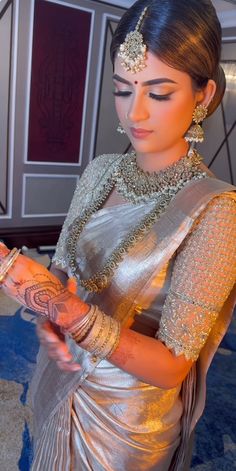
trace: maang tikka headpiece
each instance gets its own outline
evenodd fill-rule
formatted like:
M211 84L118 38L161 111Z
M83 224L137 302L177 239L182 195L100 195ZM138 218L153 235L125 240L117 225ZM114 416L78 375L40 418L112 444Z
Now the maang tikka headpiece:
M144 39L142 34L140 32L140 28L145 15L149 7L145 7L140 17L135 30L127 34L125 41L120 46L118 55L122 60L122 65L126 71L130 71L134 74L138 72L143 70L146 66L146 55L147 47L144 43Z

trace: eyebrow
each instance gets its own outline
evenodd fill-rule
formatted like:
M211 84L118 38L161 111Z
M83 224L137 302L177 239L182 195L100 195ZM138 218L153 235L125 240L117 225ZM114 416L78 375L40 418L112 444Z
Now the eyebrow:
M177 82L176 82L171 79L164 77L162 78L155 79L147 81L146 81L141 84L144 86L148 86L153 85L166 83L170 83L177 84ZM116 74L114 76L113 74L113 79L120 82L128 85L132 85L132 83L123 78Z

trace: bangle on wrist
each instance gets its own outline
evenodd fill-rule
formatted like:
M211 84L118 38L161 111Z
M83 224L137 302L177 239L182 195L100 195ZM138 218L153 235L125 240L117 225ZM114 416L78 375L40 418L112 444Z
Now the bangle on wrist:
M95 305L92 305L86 316L80 321L73 324L67 331L79 346L93 354L94 359L100 358L102 359L109 358L118 346L120 339L121 325L117 320L107 315Z
M20 249L15 248L13 249L12 249L10 253L4 258L2 263L0 267L0 285L2 285L4 281L7 276L10 269L13 265L15 262L17 258L20 253Z
M84 339L87 335L92 327L97 317L96 306L90 306L90 308L88 312L84 318L80 321L75 322L67 331L76 342L77 343L78 343Z

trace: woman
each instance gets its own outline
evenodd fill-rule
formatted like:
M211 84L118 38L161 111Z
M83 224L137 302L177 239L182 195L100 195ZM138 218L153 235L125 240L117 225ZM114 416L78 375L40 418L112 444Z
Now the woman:
M36 471L71 470L119 471L136 469L161 471L189 469L191 434L204 407L206 372L228 324L235 300L236 258L236 188L211 176L193 147L194 143L204 139L200 123L216 109L222 98L225 87L224 73L220 66L221 28L210 0L138 0L122 18L112 41L111 54L114 67L114 80L116 108L121 124L136 151L126 155L104 155L97 158L87 167L76 191L57 246L52 274L39 265L1 246L2 265L0 278L7 293L48 319L40 323L39 334L46 348L41 350L38 367L33 386L35 417L35 456L32 469ZM69 276L77 279L76 295L73 280L65 287Z

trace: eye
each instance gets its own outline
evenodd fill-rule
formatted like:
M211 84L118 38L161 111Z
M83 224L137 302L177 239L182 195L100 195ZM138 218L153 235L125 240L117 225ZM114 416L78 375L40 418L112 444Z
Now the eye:
M166 101L170 99L171 95L170 93L165 95L158 95L151 93L149 93L149 96L153 99L160 101Z
M112 93L116 96L121 97L126 97L131 95L131 92L127 91L119 91L115 92L115 91Z

